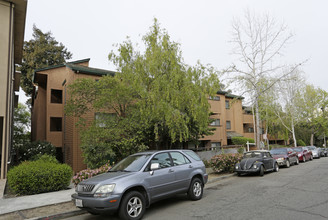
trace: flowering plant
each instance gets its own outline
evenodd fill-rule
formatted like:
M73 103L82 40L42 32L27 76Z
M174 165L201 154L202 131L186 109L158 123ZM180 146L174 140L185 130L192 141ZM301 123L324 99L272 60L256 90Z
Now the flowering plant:
M234 170L234 168L235 164L242 160L242 154L237 153L235 154L222 154L213 156L210 161L211 166L214 171L219 172L231 172L231 174Z
M100 174L108 172L111 168L110 162L108 161L109 162L99 168L95 169L91 169L89 168L81 171L77 173L76 174L72 179L72 181L76 187L81 181L82 181L90 178Z

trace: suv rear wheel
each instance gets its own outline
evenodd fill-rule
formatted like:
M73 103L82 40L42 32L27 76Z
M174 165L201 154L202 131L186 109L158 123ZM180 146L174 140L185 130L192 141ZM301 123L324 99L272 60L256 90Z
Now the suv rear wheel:
M188 191L188 197L192 200L198 200L202 198L203 192L203 185L202 181L198 178L197 177L192 179L191 184Z
M145 199L141 192L135 191L131 191L126 194L123 198L120 207L119 211L119 215L121 219L133 220L137 220L142 218L144 214L145 210Z

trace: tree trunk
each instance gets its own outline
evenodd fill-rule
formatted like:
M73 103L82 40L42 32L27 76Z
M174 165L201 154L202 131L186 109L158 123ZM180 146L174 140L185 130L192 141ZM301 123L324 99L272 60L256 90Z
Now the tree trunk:
M295 135L294 122L292 119L292 132L294 143L294 147L297 147L297 143Z
M256 122L256 145L257 149L260 149L260 128L261 130L260 125L260 120L259 109L258 100L255 101L255 106Z
M313 146L314 146L314 133L312 132L311 134L310 145Z

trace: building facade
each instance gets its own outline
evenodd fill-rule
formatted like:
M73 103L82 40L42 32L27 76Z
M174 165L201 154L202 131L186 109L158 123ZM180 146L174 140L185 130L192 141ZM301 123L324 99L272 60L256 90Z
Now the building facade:
M24 39L25 24L27 1L25 0L0 0L0 76L0 169L0 179L5 179L8 171L8 167L11 161L11 153L13 118L14 106L18 104L18 97L14 92L19 90L19 84L20 74L15 71L15 64L21 64Z
M67 86L80 78L89 78L97 80L103 76L108 74L112 75L114 72L89 67L89 59L85 59L77 61L41 69L35 71L33 80L34 86L32 101L31 137L32 141L47 141L56 146L57 152L57 158L70 165L75 172L86 168L86 166L83 162L82 153L80 147L79 129L76 125L79 119L76 117L64 115L64 107L69 95L67 92ZM95 114L94 112L90 112L84 116L89 121L94 120Z

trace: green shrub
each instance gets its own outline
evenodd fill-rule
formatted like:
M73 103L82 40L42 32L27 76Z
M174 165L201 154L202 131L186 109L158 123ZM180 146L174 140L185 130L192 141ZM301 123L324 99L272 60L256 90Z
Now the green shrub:
M72 175L72 171L71 167L65 164L61 164L56 161L54 157L45 156L35 161L27 161L23 162L19 165L9 170L8 175L8 182L9 186L13 192L19 195L28 195L61 190L65 189L69 186Z
M304 141L300 139L300 140L297 141L297 145L300 146L306 146L305 142Z
M206 168L212 167L211 166L211 165L209 161L207 160L203 160L203 162Z
M239 154L243 154L245 150L245 148L243 147L240 147L240 149L239 147L237 151Z
M247 141L250 143L255 143L254 139L250 138L242 137L232 137L231 139L233 144L236 145L241 145L246 146Z
M72 178L72 182L73 182L75 186L79 184L82 181L90 178L103 173L108 172L111 168L110 162L107 163L99 168L95 169L86 169L79 172Z
M56 147L50 143L45 141L37 141L35 142L27 143L19 148L17 154L18 154L17 157L18 162L20 162L30 160L36 160L42 155L46 154L52 156L56 156Z
M211 158L210 162L213 170L217 172L231 172L231 174L234 170L234 168L235 164L242 160L242 154L219 154L221 155L216 155Z

